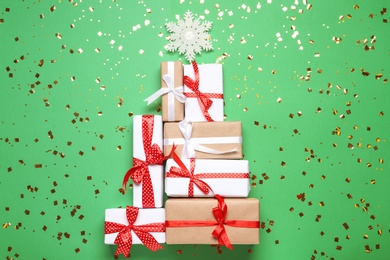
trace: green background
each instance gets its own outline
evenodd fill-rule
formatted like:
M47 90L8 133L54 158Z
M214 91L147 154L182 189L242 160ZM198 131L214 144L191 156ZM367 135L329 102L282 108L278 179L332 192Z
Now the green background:
M0 4L0 222L0 259L112 259L116 247L103 244L104 209L132 204L132 191L123 196L119 191L124 173L131 167L132 149L132 114L159 113L160 99L148 108L143 100L160 87L160 62L180 59L186 63L183 57L163 49L168 42L165 24L189 10L214 24L210 32L214 49L197 57L197 63L223 63L225 111L227 121L242 121L245 159L250 161L252 184L250 196L258 198L261 204L260 246L235 246L233 251L206 245L166 245L164 250L154 253L141 246L133 246L132 257L136 259L186 259L191 258L242 259L388 259L390 252L390 235L389 156L389 108L390 2L385 0L367 1L353 0L269 1L191 1L57 0L2 0Z

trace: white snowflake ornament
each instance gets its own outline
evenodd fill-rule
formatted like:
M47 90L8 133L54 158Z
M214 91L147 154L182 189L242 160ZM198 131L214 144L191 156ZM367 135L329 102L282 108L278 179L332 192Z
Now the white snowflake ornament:
M201 54L202 49L206 51L212 50L212 44L210 41L210 35L206 32L211 29L212 23L207 21L200 22L199 18L194 20L193 14L188 10L184 15L184 20L178 19L177 23L171 22L166 24L167 31L171 33L170 40L167 49L172 52L178 50L180 54L185 54L185 58L191 63L195 58L196 54Z

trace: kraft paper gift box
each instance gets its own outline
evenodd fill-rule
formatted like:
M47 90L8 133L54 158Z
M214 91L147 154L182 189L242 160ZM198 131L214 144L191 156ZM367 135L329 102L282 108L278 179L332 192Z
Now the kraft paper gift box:
M173 92L170 92L162 96L162 116L164 122L170 121L180 121L184 119L184 103L180 102ZM180 61L174 62L170 61L168 62L161 62L161 78L162 76L161 82L162 88L168 88L167 82L162 78L168 74L171 79L173 84L173 88L177 88L177 91L182 94L183 90L183 67ZM185 99L183 95L184 101Z
M166 161L165 174L165 192L170 197L213 197L215 193L225 197L247 197L250 190L249 171L249 164L247 160L223 160L201 159L180 159L173 157L176 159L169 159Z
M164 155L168 155L170 153L173 144L177 145L176 152L180 157L185 158L210 159L242 159L242 131L241 122L186 122L184 120L178 123L165 123L164 128Z
M199 72L199 83L198 90L202 93L213 102L208 111L209 114L214 121L224 121L224 112L223 89L223 81L222 64L203 64L201 65L197 65ZM185 102L185 119L191 121L195 122L202 121L208 121L201 109L197 96L191 86L184 84L184 93L187 98ZM184 76L195 80L195 73L194 69L193 64L189 65L184 65Z
M162 118L158 115L137 115L133 117L133 168L129 170L125 177L132 178L134 182L133 187L133 205L140 208L158 208L163 206L163 176L164 178L162 151ZM143 162L148 161L148 157L162 155L157 158L160 162L159 164L151 163L145 166ZM161 150L161 153L157 152L153 152L153 149ZM143 170L147 172L144 174L137 174ZM137 179L138 176L141 179Z
M165 243L166 239L165 234L165 209L161 208L151 209L141 209L131 206L124 208L113 208L105 210L105 228L104 243L107 244L113 245L118 236L119 236L118 240L120 241L122 235L124 240L125 244L120 244L120 246L115 254L116 256L122 253L126 256L130 254L130 249L132 244L143 244L153 251L164 248L157 243ZM131 234L131 243L129 243L126 237ZM150 236L151 235L156 241L151 241ZM128 228L129 224L131 224L132 228ZM129 218L130 220L133 223L129 223Z
M161 62L161 88L143 101L148 101L148 105L153 102L161 96L162 96L162 118L164 122L170 121L171 122L179 121L183 120L184 116L184 105L186 98L183 93L183 69L181 61L172 62L174 61L169 61L167 62Z
M219 240L212 234L215 229L218 225L212 209L219 207L219 200L212 198L171 198L166 201L165 207L166 213L166 244L219 244ZM260 205L258 200L253 198L224 198L227 208L226 215L223 222L223 226L226 232L228 238L231 244L259 244L260 212ZM231 222L245 222L236 226Z

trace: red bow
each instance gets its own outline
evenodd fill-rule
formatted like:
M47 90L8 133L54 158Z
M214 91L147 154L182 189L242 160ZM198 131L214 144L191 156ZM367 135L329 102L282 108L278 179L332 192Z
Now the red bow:
M218 244L221 245L225 245L225 246L230 249L234 249L233 248L227 235L224 224L225 224L225 220L227 211L227 206L223 199L224 198L219 195L215 195L215 199L216 197L218 201L218 206L213 208L212 211L214 216L218 223L212 233L213 236L218 239Z
M211 106L213 102L206 94L199 91L199 70L196 61L193 61L192 63L193 69L194 67L195 80L187 76L183 76L183 81L186 86L195 93L195 95L198 100L201 109L207 121L212 122L214 121L211 117L208 111ZM184 93L185 96L188 97L187 93Z
M195 163L195 159L191 158L190 165L190 172L181 160L175 153L172 154L174 160L180 168L173 166L170 169L168 173L167 177L171 177L175 176L182 177L186 177L190 178L190 180L188 190L188 196L193 198L194 194L194 183L204 194L208 194L211 189L212 192L212 189L207 183L200 179L198 175L194 175Z
M156 250L165 248L159 244L156 240L149 232L165 232L165 223L153 223L142 225L133 225L137 218L139 210L139 208L131 206L126 206L126 215L129 225L126 225L113 222L105 221L105 234L115 233L119 232L114 242L118 247L114 255L117 256L122 253L125 257L129 257L132 244L132 236L131 231L133 231L147 248L153 251L158 251Z
M122 187L123 191L126 191L127 183L130 177L135 183L143 183L142 192L142 204L144 208L151 208L155 207L154 201L154 197L153 186L151 180L149 169L148 165L162 165L164 161L170 157L176 147L173 146L170 154L164 157L161 148L156 144L151 144L153 135L154 117L153 115L142 115L142 130L143 146L145 153L146 160L144 161L137 158L133 158L133 167L127 171L125 175L123 180Z

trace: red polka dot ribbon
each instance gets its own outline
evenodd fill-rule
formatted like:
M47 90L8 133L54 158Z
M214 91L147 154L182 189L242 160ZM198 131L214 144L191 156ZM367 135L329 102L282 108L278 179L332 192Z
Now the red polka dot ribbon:
M125 175L123 180L122 187L123 191L126 191L127 183L130 178L136 183L142 183L142 204L143 208L153 208L155 207L153 186L152 183L149 169L148 165L162 165L164 161L170 157L172 152L176 149L173 147L169 155L164 157L161 148L156 144L152 144L153 131L154 123L154 115L142 115L142 132L143 144L145 155L145 161L137 158L133 158L133 167L127 171Z
M260 221L240 220L226 220L226 217L228 208L224 200L224 198L219 195L215 195L216 200L217 198L218 204L216 208L215 206L212 210L215 220L166 220L166 228L194 227L216 226L211 234L218 240L218 245L224 245L230 249L234 249L229 239L226 231L225 226L226 225L233 227L250 228L260 228Z
M183 79L184 84L191 90L193 91L193 93L187 92L183 94L188 98L197 98L199 104L203 114L208 122L212 122L214 121L211 117L209 113L209 109L213 103L214 102L210 99L213 98L223 98L223 94L211 93L202 93L199 89L199 83L200 79L198 66L195 60L194 62L193 60L192 64L194 71L195 76L195 80L187 76L184 76Z
M194 194L194 184L205 194L209 194L209 191L213 191L211 187L205 182L200 178L249 178L249 173L202 173L194 174L196 162L192 157L190 160L190 169L189 171L180 158L174 152L172 156L179 167L172 166L167 173L165 177L182 178L189 178L190 180L188 190L188 196L193 198Z
M128 225L113 222L105 221L105 234L118 233L114 243L118 245L117 249L114 255L116 258L119 254L123 254L126 258L130 256L130 252L132 245L132 236L131 231L133 231L147 248L153 251L164 248L157 241L149 232L165 232L165 223L153 223L142 225L133 225L137 218L139 210L139 208L131 206L126 206L126 216L129 223Z

